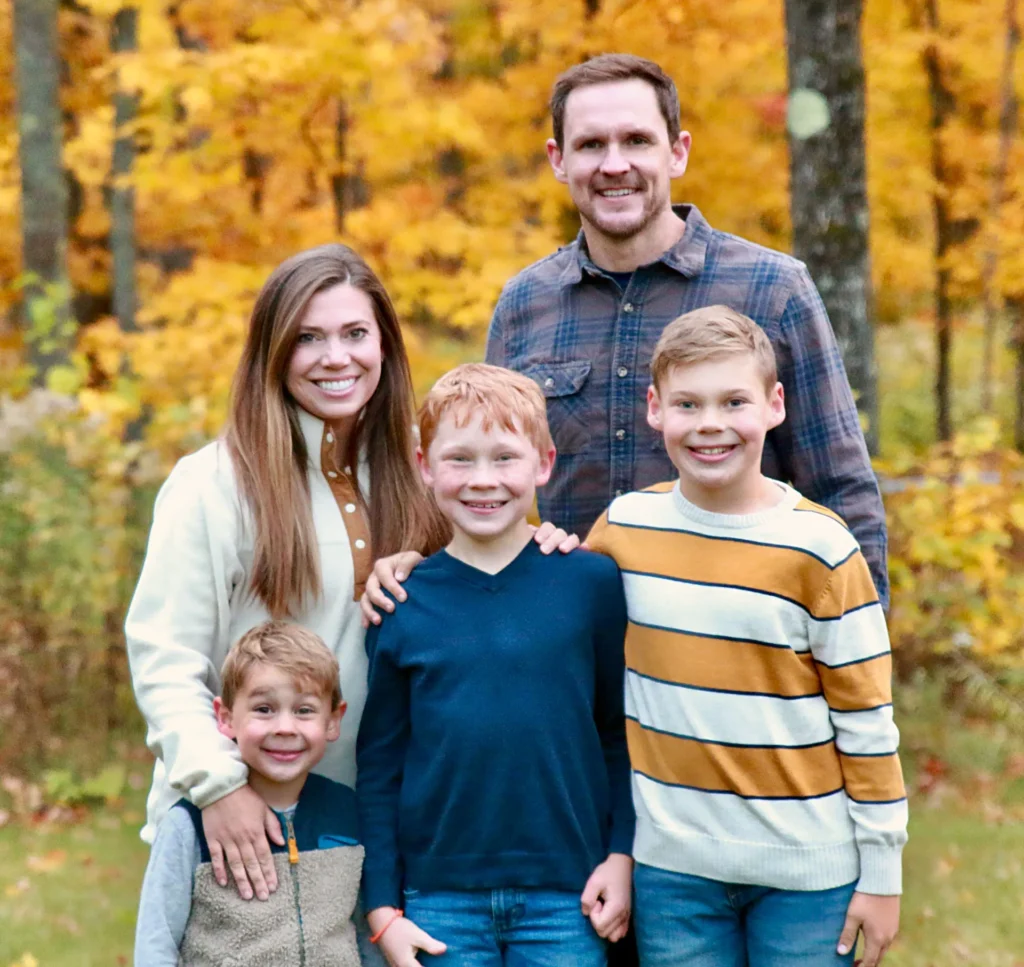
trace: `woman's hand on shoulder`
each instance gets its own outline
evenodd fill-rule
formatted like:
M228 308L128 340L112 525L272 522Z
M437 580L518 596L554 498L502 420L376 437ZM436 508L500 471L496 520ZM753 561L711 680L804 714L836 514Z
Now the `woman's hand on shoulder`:
M393 612L395 603L383 592L388 591L398 603L405 601L407 596L401 585L416 566L424 560L423 556L415 551L405 551L379 559L375 562L373 570L367 581L366 589L360 600L361 618L363 627L380 624L381 618L379 611Z
M550 522L544 522L534 530L534 541L539 545L542 554L550 554L557 549L562 553L568 553L579 547L581 543L579 537L575 534L570 534Z
M202 809L203 825L215 877L221 886L227 886L229 868L242 899L251 899L254 893L260 900L266 900L277 888L277 876L268 840L272 839L279 845L284 845L280 824L275 814L259 795L249 786L245 785Z

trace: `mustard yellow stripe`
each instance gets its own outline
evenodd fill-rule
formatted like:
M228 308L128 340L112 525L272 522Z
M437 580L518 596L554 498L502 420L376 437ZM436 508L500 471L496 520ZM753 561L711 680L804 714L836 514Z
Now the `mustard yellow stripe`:
M627 629L625 649L627 667L642 675L668 682L702 688L774 695L787 698L814 695L821 693L821 683L811 655L745 641L730 641L638 626L631 622Z
M710 791L729 792L752 798L809 798L828 794L842 787L843 777L837 753L832 742L806 749L740 748L700 742L645 729L632 719L627 719L627 737L632 768L658 781Z
M886 756L850 756L840 753L840 760L847 793L853 799L863 802L886 802L903 798L906 794L899 757L896 753Z
M834 618L878 600L877 592L872 581L869 569L863 556L858 552L834 569L827 591L816 602L813 612L815 618Z
M656 574L675 579L743 588L774 594L810 607L819 596L831 573L827 565L803 552L789 548L707 537L690 533L623 527L615 546L615 558L622 570Z
M820 664L817 669L829 706L839 711L855 711L869 709L888 704L892 702L891 689L892 661L891 655L887 653L865 661L832 669Z
M847 527L846 523L841 516L827 508L819 504L814 503L806 498L802 498L797 504L795 509L802 511L815 512L830 518Z

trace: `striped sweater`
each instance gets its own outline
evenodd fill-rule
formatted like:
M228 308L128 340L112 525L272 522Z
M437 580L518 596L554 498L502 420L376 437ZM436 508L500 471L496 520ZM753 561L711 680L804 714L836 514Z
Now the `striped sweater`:
M695 507L670 482L617 498L594 526L587 545L614 558L623 573L629 620L626 643L626 716L637 820L634 856L641 863L724 882L754 884L790 890L825 890L857 880L860 892L885 895L901 893L901 851L906 839L907 807L891 707L891 656L884 616L863 555L841 519L784 485L780 504L752 515L721 515Z

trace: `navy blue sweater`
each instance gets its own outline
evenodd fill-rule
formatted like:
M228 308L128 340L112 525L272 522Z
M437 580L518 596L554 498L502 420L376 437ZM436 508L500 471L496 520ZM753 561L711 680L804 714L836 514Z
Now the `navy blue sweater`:
M407 580L408 599L366 636L370 665L369 690L357 744L360 825L366 852L363 880L366 910L400 903L403 888L421 891L521 887L581 890L592 871L611 852L631 852L634 822L623 713L625 604L618 568L609 558L584 551L543 556L532 541L504 570L492 576L441 552L424 561Z

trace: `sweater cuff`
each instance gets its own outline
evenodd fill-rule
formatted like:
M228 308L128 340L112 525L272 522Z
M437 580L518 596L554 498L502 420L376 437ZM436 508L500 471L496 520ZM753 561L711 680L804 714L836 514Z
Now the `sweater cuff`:
M239 762L240 770L233 775L227 776L210 777L188 790L186 796L196 807L202 810L246 785L248 781L248 768Z
M380 907L402 908L402 894L400 877L387 871L364 866L362 887L364 912L368 913Z
M611 828L608 849L608 853L619 853L632 856L635 831L635 819L631 816L628 821L623 820L615 823Z
M861 846L859 850L860 860L860 876L856 888L857 892L875 895L898 895L902 893L902 873L901 850L884 847L869 847Z

